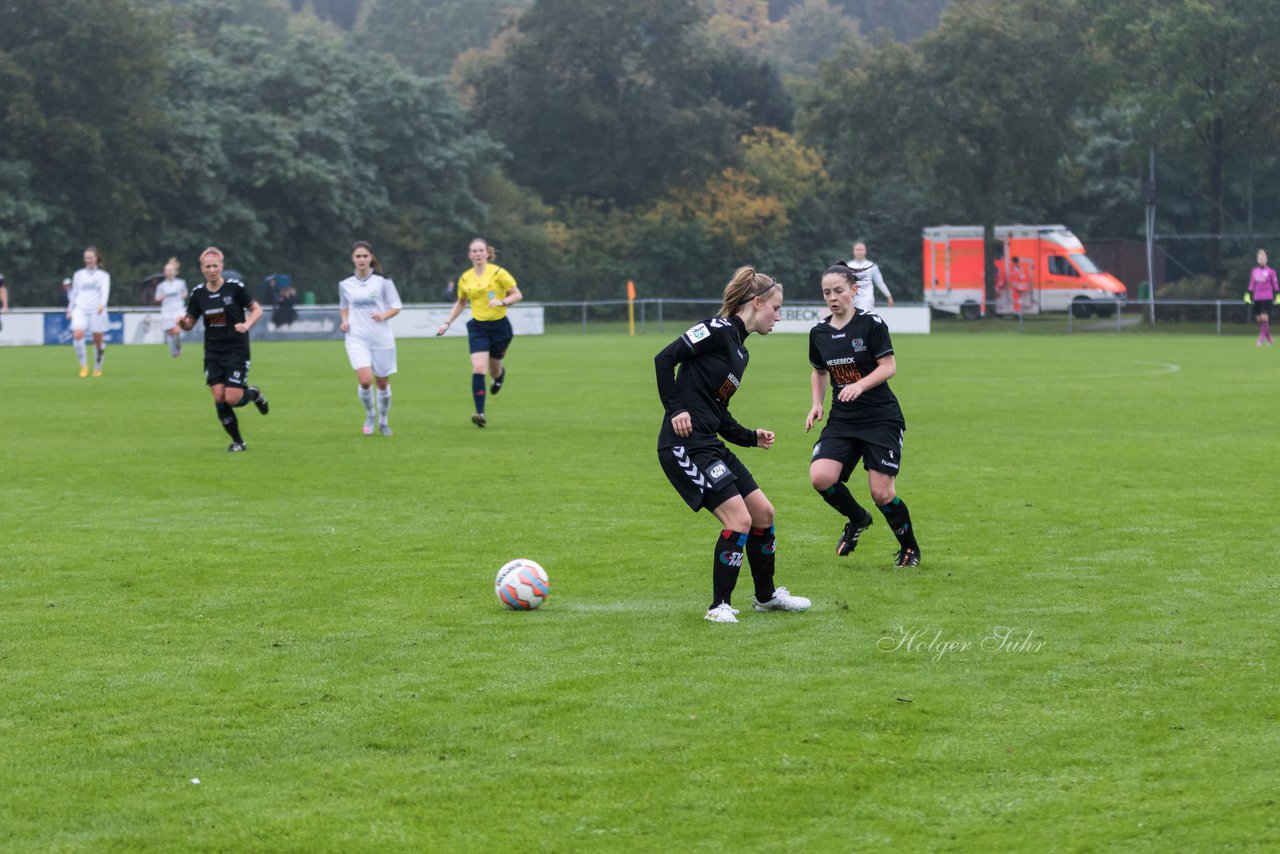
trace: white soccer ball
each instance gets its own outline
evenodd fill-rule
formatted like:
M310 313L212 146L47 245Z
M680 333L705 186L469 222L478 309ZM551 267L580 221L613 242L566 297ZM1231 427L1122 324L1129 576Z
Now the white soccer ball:
M524 611L536 609L543 603L549 594L549 580L546 571L537 563L528 559L515 559L503 565L499 570L495 579L495 592L500 602L510 609Z

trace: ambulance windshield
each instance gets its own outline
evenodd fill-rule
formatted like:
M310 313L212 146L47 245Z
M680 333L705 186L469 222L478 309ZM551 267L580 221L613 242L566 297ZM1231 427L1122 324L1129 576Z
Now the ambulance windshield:
M1094 274L1102 272L1096 265L1087 255L1082 253L1078 254L1071 254L1069 257L1081 274Z

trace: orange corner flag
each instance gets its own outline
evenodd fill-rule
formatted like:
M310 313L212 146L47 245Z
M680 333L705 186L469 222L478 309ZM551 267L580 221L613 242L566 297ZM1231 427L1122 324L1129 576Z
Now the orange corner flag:
M632 280L627 280L627 296L628 300L634 301L636 297L636 291L634 283Z

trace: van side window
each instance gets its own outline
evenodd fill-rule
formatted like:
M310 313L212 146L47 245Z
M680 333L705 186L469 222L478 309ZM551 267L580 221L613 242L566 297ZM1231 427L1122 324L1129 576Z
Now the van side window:
M1051 275L1055 275L1073 277L1079 277L1078 271L1070 264L1065 256L1057 255L1050 255L1048 261L1048 271Z

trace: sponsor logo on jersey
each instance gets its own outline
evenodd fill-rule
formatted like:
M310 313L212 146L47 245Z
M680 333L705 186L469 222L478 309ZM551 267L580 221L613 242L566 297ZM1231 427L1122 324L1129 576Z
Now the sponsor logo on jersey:
M223 297L224 305L229 305L233 303L233 299L230 295Z
M727 402L733 395L736 391L740 384L740 380L734 375L730 373L716 394L717 398L723 402Z
M710 331L705 324L700 323L686 331L685 336L688 340L690 344L694 344L706 338L710 335Z
M842 332L840 333L831 335L832 340L844 339L846 333Z
M851 343L855 352L865 352L867 349L866 345L863 339L859 338L854 338Z

